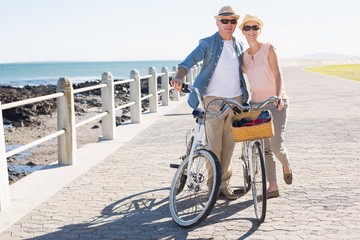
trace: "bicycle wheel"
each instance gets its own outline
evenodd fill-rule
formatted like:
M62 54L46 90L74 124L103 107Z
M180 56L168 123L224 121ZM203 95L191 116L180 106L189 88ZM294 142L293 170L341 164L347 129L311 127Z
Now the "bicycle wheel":
M260 143L256 141L253 145L252 150L252 166L251 173L254 177L253 176L254 181L251 182L252 190L254 205L255 213L256 217L260 223L264 222L266 213L267 200L266 195L266 176L264 158L261 147Z
M171 185L169 200L169 205L172 218L179 226L186 228L192 227L202 222L209 215L215 204L218 196L221 180L221 175L220 164L215 154L208 150L204 149L199 149L194 154L191 166L189 166L189 158L187 157L181 164L176 172ZM190 168L190 176L187 176L187 168Z

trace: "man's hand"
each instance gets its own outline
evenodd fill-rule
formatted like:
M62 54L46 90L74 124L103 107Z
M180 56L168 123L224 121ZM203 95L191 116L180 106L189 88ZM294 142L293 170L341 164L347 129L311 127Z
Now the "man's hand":
M176 74L172 79L170 82L171 86L177 91L181 91L183 86L184 80L184 78L187 73L186 69L180 66Z
M178 78L174 78L170 81L172 88L173 86L176 91L181 91L183 83L183 79Z

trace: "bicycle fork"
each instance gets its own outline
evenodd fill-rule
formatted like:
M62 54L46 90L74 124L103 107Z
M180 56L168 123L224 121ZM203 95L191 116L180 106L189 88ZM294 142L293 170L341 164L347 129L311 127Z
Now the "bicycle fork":
M188 162L188 166L186 170L187 172L187 186L191 189L195 189L195 191L199 191L200 189L200 183L201 179L200 172L201 164L197 164L196 169L195 176L192 170L193 159L199 146L203 145L202 144L202 138L204 134L204 125L202 124L198 124L195 130L194 138L188 158L189 158Z

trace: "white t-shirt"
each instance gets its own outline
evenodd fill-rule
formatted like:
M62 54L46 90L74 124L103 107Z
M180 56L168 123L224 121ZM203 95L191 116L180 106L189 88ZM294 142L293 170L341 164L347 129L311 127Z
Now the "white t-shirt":
M211 79L209 84L206 89L206 96L212 96L228 98L233 98L241 95L242 91L240 87L239 64L237 54L233 46L233 40L224 41L224 46L222 51L218 62L213 75Z

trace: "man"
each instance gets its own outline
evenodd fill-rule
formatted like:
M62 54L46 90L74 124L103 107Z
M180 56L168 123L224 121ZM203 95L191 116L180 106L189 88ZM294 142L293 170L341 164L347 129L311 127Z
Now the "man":
M243 47L236 40L233 36L239 17L230 6L223 6L215 17L216 23L218 30L215 34L199 41L199 45L179 65L177 75L172 79L171 83L175 90L181 91L184 78L189 70L196 64L202 61L203 63L201 71L194 81L193 87L198 88L200 94L204 96L204 101L207 105L213 98L232 98L241 103L248 103L249 96L244 77L242 73L242 57ZM210 148L216 155L220 161L222 172L222 177L220 189L220 194L225 196L228 200L234 200L238 198L234 193L229 184L232 173L231 160L235 144L231 132L232 118L233 114L232 111L228 111L225 116L215 122L207 122L206 126L207 140ZM188 103L192 108L196 108L199 103L196 94L192 92L189 96Z

